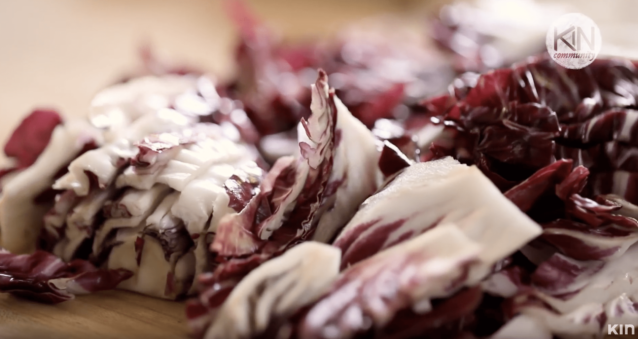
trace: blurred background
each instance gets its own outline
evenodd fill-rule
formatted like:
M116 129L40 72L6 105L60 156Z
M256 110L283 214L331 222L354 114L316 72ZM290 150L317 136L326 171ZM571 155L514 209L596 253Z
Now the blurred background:
M0 6L0 138L4 141L21 118L36 106L54 107L67 116L83 116L93 95L100 89L120 79L125 73L134 71L140 64L139 49L142 44L149 44L160 58L195 66L223 79L233 74L235 65L233 61L238 32L217 0L1 0ZM630 0L602 1L530 1L491 0L467 2L474 8L481 8L480 12L471 12L462 18L463 23L499 36L506 45L498 47L513 60L544 49L544 35L552 20L562 13L580 12L592 18L600 27L603 40L603 53L634 55L638 42L634 21L638 2ZM451 14L440 10L452 1L380 0L324 0L320 1L246 0L252 12L286 40L293 41L330 38L352 25L381 21L394 16L392 23L380 27L379 32L389 32L405 28L414 32L425 41L432 28L429 20Z

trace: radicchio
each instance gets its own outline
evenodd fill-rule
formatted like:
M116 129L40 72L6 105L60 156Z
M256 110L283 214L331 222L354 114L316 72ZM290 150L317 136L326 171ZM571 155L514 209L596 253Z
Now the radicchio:
M181 191L193 180L213 167L221 167L255 161L254 157L246 146L225 137L219 125L202 123L197 125L192 129L187 129L178 133L163 133L148 137L139 143L140 152L133 162L116 180L116 187L134 187L140 189L148 189L157 183L165 184L174 189Z
M239 75L222 90L245 103L248 116L254 123L262 136L291 131L300 119L311 115L307 107L312 97L303 89L317 74L315 69L321 67L330 75L334 75L334 86L337 94L355 117L371 128L378 119L389 118L405 119L410 107L425 96L441 91L453 77L454 73L445 56L426 44L422 35L405 26L399 18L362 22L343 32L331 43L313 42L295 45L282 43L273 32L253 15L242 1L231 0L226 2L229 15L239 29L240 41L236 55L239 71ZM261 141L262 150L267 154L277 152L269 137Z
M313 114L308 121L303 120L299 126L299 153L297 157L284 157L279 159L264 178L254 196L239 213L229 215L220 222L211 249L217 256L218 265L211 277L206 278L208 287L200 294L200 298L190 306L193 320L194 326L201 328L207 309L212 311L218 307L234 284L256 267L300 242L314 238L325 242L330 240L335 234L352 216L361 201L374 192L378 184L377 164L379 157L372 134L358 121L354 119L328 86L326 74L320 70L320 75L312 90L313 101L311 106Z
M436 312L432 303L432 299L451 296L464 287L477 282L468 280L469 271L475 265L480 265L482 253L486 248L473 241L453 224L447 224L428 231L414 238L379 253L346 269L333 285L329 293L312 306L300 321L299 337L304 339L353 338L364 333L382 334L401 337L406 332L410 332L412 326L417 326L420 316L427 318L428 312ZM414 312L416 322L408 323L398 327L393 327L393 322L400 321L406 316L405 311ZM443 316L438 323L444 323L453 319ZM478 305L470 302L470 309Z
M57 126L53 132L49 143L38 158L32 165L21 172L4 186L0 203L0 227L2 231L2 246L13 253L29 253L35 250L44 215L52 206L55 193L51 194L51 186L61 171L63 174L69 162L87 149L102 142L101 133L83 121L70 121L62 125Z
M483 254L483 259L491 261L503 253L510 254L541 233L539 227L503 196L485 176L475 167L465 166L450 158L445 159L415 164L407 168L397 176L379 192L366 200L356 214L335 240L334 245L343 250L342 268L345 268L381 251L445 223L454 222L471 238L479 243L490 244Z
M48 109L36 109L27 116L22 121L9 138L4 148L4 152L6 156L15 160L15 163L13 167L3 170L3 173L27 168L33 164L48 145L54 130L59 124L63 123L63 119L56 111Z
M131 277L132 273L126 270L108 270L96 269L91 263L81 260L76 260L66 263L52 254L42 251L37 251L32 254L16 255L0 248L0 291L10 293L14 295L46 303L54 304L73 299L74 295L90 293L106 290L113 289L121 282Z
M174 299L196 290L195 277L211 267L208 249L219 222L224 215L237 211L231 203L237 192L225 187L226 180L234 175L248 181L253 186L259 185L263 172L256 161L263 165L253 146L242 142L251 139L251 123L245 118L241 121L241 107L233 101L219 96L207 77L167 75L133 79L106 89L98 94L92 102L90 121L94 126L78 121L71 121L56 129L47 148L31 167L23 171L6 187L0 209L1 226L6 247L13 251L32 251L36 246L51 252L66 262L78 259L87 259L99 266L114 270L125 270L133 276L115 286L163 298ZM86 151L85 143L97 149Z
M108 87L97 94L92 100L89 112L89 118L92 124L98 128L107 129L107 140L111 133L115 136L119 136L121 131L125 130L128 125L147 114L154 114L164 108L170 108L177 96L183 93L196 88L197 76L165 75L163 76L148 76L139 78L120 84Z
M444 224L381 252L348 268L339 274L339 249L311 242L301 244L251 272L231 293L206 334L206 338L294 338L303 339L364 337L369 336L406 338L416 335L445 339L453 330L455 322L463 322L480 305L482 293L476 285L478 280L470 278L471 271L484 264L489 266L495 262L484 262L481 258L488 248L472 240L456 224ZM501 252L497 260L508 254Z
M281 328L286 321L301 308L314 302L326 292L338 275L340 253L338 249L330 246L314 242L306 242L291 249L281 256L265 263L253 271L238 284L228 297L210 328L206 332L205 339L224 339L237 338L272 337L280 333L284 335L286 331Z
M122 267L135 272L135 276L118 287L159 297L173 299L194 291L197 284L192 281L209 267L209 255L207 250L219 222L224 215L234 212L229 206L231 198L224 187L224 182L238 171L245 173L255 182L259 181L262 171L254 161L254 156L246 145L226 138L221 127L217 125L200 123L177 132L156 134L148 136L138 143L139 152L131 159L130 164L114 182L115 187L128 187L118 201L105 204L104 210L106 221L98 228L93 245L93 257L107 257L107 267L112 268Z
M100 189L105 189L110 186L121 173L131 163L140 167L163 166L170 158L169 154L176 152L183 145L192 141L188 138L167 138L162 140L161 149L151 151L146 147L148 142L147 137L160 138L170 132L176 133L185 130L193 125L194 121L171 109L164 109L146 114L125 127L120 128L110 136L112 140L107 144L97 149L87 152L75 159L68 167L69 172L55 182L53 188L61 190L72 190L81 197L88 194L92 185Z
M584 69L568 70L559 67L546 56L540 56L508 68L485 73L473 83L465 83L463 90L451 91L449 95L427 101L424 105L432 116L444 121L446 137L435 140L430 149L433 158L451 155L462 162L476 165L522 210L544 228L540 238L521 249L522 255L516 255L496 270L484 285L485 291L502 299L501 309L506 310L504 320L512 319L494 338L506 338L511 333L533 327L535 338L548 338L554 335L564 338L600 337L609 325L636 322L632 304L635 292L631 285L635 271L632 264L627 262L636 248L638 225L634 208L637 198L634 182L634 161L636 113L633 109L638 97L638 73L633 62L619 59L599 59Z

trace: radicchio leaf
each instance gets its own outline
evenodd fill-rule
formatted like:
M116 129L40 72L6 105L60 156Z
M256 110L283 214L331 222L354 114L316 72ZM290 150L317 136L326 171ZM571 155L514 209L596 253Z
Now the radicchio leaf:
M237 49L236 56L241 72L232 87L235 96L245 104L248 116L255 125L260 134L264 135L284 131L294 127L300 118L309 116L307 106L308 98L303 98L303 85L298 77L293 74L288 64L280 56L275 45L275 35L259 22L250 12L245 4L240 1L225 1L227 12L238 28L240 35L240 43Z
M312 115L308 121L303 120L299 126L299 154L297 158L285 157L278 159L256 190L253 198L244 205L240 212L226 216L219 224L211 249L216 254L218 263L205 291L200 295L199 308L215 309L223 299L220 295L227 292L232 285L259 265L300 242L313 239L328 241L340 227L344 225L354 213L359 203L376 189L378 177L376 167L379 155L372 134L359 122L354 119L328 86L326 74L320 71L320 75L313 89Z
M93 237L98 227L104 220L102 213L102 208L104 203L115 195L115 190L111 188L107 190L96 190L87 196L79 200L71 210L67 211L65 222L66 226L62 231L65 235L59 239L51 251L65 261L68 262L75 258L82 258L87 259L91 251L87 249L86 253L79 253L79 249L86 241L90 241ZM47 216L51 217L53 214L48 214L45 218L45 228L47 225ZM64 194L58 202L64 203L65 198Z
M334 245L343 250L342 269L356 263L382 250L393 246L447 222L454 222L473 239L479 243L490 244L484 255L491 260L503 253L510 254L540 233L539 227L507 200L477 168L465 166L450 158L415 164L407 168L379 192L366 200L358 212L335 240Z
M196 90L196 83L197 77L175 75L153 76L141 77L125 83L115 85L107 88L98 93L92 100L88 118L95 127L108 130L107 139L114 140L121 136L122 132L127 130L128 125L148 114L153 115L162 108L169 108L176 96L190 90Z
M636 278L635 254L638 248L634 246L619 258L607 263L585 263L571 262L568 267L571 278L556 283L560 290L550 289L525 289L516 298L512 299L512 312L519 312L534 319L539 323L539 329L554 333L563 338L580 338L589 337L594 338L605 333L608 324L631 324L638 325L638 314L634 308L636 291L633 282ZM550 279L546 274L554 274L544 269L537 273L536 281ZM562 293L571 289L571 293ZM579 267L574 269L569 267Z
M283 331L280 327L288 327L288 333L293 324L286 324L286 320L304 306L309 305L324 294L338 275L339 259L340 255L339 250L331 246L313 242L306 242L291 249L281 256L265 263L253 271L240 282L230 294L219 311L218 315L204 337L208 339L221 338L225 339L236 338L268 337L265 332L271 328L275 333Z
M234 142L224 137L220 126L212 124L198 124L191 128L178 133L164 133L150 136L139 143L140 152L129 167L117 179L115 184L119 187L131 186L140 189L148 189L156 183L165 184L176 190L181 191L192 181L215 165L225 165L238 164L255 160L246 145Z
M43 192L49 192L50 188L60 171L64 171L69 162L85 150L87 145L93 145L101 143L101 134L83 121L71 121L63 125L56 127L47 146L34 164L20 173L3 187L3 193L0 202L0 225L2 232L2 246L13 253L27 253L35 250L42 225L42 219L53 204L55 191L49 199L48 194L43 195Z
M121 228L134 228L140 225L144 225L147 218L171 191L166 185L156 184L148 190L127 189L116 199L111 201L105 202L103 207L104 223L98 228L93 241L92 249L94 256L99 257L105 246L105 242L113 230Z
M173 299L183 295L189 290L194 273L194 256L192 252L182 253L178 252L173 256L166 258L166 246L158 237L156 232L148 232L145 236L144 225L133 228L122 228L117 230L112 240L113 244L109 254L106 266L111 269L126 269L134 273L132 278L120 284L117 288L133 291L160 298ZM185 241L191 241L186 234Z
M301 122L309 136L307 142L300 143L301 154L299 159L288 157L280 158L266 176L256 194L240 213L229 215L222 220L211 248L222 262L214 271L213 279L208 288L212 293L206 291L200 295L200 301L204 308L212 310L221 305L229 290L221 287L228 284L233 285L257 266L308 236L302 234L303 230L307 233L318 223L312 217L319 206L332 167L336 122L336 111L333 100L331 108L326 99L317 95L317 99L321 101L322 110L310 120L311 124ZM326 79L325 73L319 88L314 91L323 90ZM274 231L273 240L267 240ZM284 212L289 220L284 220ZM217 297L223 292L224 297ZM308 225L303 227L304 220Z
M165 197L165 198L150 216L146 220L146 225L138 239L142 239L143 248L139 251L135 249L140 256L140 270L146 269L153 272L159 281L165 281L164 292L162 297L172 299L186 294L190 288L196 273L197 260L194 251L194 244L190 234L185 227L183 221L173 215L170 210L180 195L176 191ZM164 260L161 260L160 249Z
M77 260L66 263L48 252L38 251L28 255L16 255L0 249L0 291L10 293L14 295L46 303L54 304L73 299L74 295L90 293L113 289L121 282L131 277L132 273L126 270L109 270L97 269L87 261Z
M224 87L225 92L245 103L247 115L254 123L262 136L290 131L299 120L310 115L307 104L312 100L303 87L316 76L315 68L321 67L330 75L335 77L334 86L337 94L355 117L368 127L372 127L378 119L405 119L416 102L424 97L440 92L455 75L446 57L425 43L421 35L404 25L401 18L387 18L374 20L372 26L368 20L354 25L340 34L335 42L327 44L314 41L295 45L282 43L273 32L253 15L241 0L226 1L229 15L239 29L240 41L236 55L239 72L238 77ZM279 155L291 155L283 152Z
M55 182L53 188L59 190L73 190L77 196L84 196L88 195L92 185L99 189L105 189L113 182L116 176L128 163L129 159L135 155L136 150L127 140L123 139L118 142L104 146L95 150L88 151L71 162L68 168L69 172Z
M633 62L619 59L598 59L588 67L577 70L568 70L560 67L546 56L539 56L508 68L485 73L474 83L461 81L448 95L426 101L423 105L434 116L444 120L445 137L435 140L430 148L433 159L450 155L465 163L474 164L503 191L507 197L543 227L543 234L539 239L521 249L522 258L510 260L509 267L497 269L484 285L487 292L507 298L501 309L507 310L505 320L520 312L521 316L512 320L494 337L507 339L509 334L535 327L532 338L549 338L554 335L564 338L599 337L607 325L625 321L632 323L632 317L620 320L619 313L634 314L628 307L621 306L622 312L616 311L616 305L629 305L634 295L631 287L621 286L615 269L622 265L627 278L632 282L633 266L623 260L636 249L638 225L633 207L636 202L634 166L636 113L634 109L638 92L638 72Z
M16 159L15 169L23 169L33 165L40 155L48 145L54 130L58 125L63 123L63 119L56 111L47 109L36 109L23 119L19 125L13 132L5 145L4 150L5 156Z
M381 168L381 161L379 152L377 148L377 141L369 130L351 114L337 96L333 97L336 110L335 149L334 160L332 170L324 192L321 207L325 212L319 216L320 220L314 231L313 240L323 242L331 241L339 230L350 220L359 206L364 200L375 192L379 185L378 173ZM330 103L330 96L326 82L323 89L319 88L317 94ZM397 150L393 150L396 156L405 160L407 157ZM313 113L320 109L311 106ZM313 103L321 101L313 96Z
M357 334L383 332L386 326L402 315L400 311L411 310L420 315L425 315L432 310L431 299L451 296L463 286L467 284L468 271L474 263L478 262L483 248L466 236L456 226L448 224L429 231L421 235L375 255L350 267L344 271L333 285L329 293L312 306L300 322L299 337L304 339L333 338L354 338ZM450 320L444 316L441 321ZM415 321L419 321L419 317L415 317Z

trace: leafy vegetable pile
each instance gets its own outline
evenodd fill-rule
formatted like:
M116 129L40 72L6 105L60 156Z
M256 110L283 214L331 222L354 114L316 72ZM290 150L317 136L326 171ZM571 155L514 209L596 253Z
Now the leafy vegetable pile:
M635 159L638 112L633 109L638 99L638 73L635 62L624 60L596 60L592 65L580 70L566 70L544 57L539 57L522 64L484 74L465 92L458 91L430 100L425 104L433 109L430 113L445 120L446 140L433 142L430 150L434 158L451 155L465 163L474 164L502 190L505 196L542 226L543 232L539 238L521 249L523 255L502 266L485 284L489 293L505 298L501 307L506 316L520 315L508 330L519 331L526 323L533 322L533 326L566 338L594 337L606 329L608 324L632 324L637 321L634 306L637 291L632 282L636 273L632 260L638 231L635 173L637 169Z
M104 89L92 100L88 119L66 120L52 110L35 110L18 127L4 148L13 165L2 171L0 291L48 303L63 302L79 294L119 288L167 299L187 298L188 325L196 336L211 338L520 338L596 338L611 324L638 324L635 254L638 250L638 195L636 188L638 133L638 63L620 59L600 59L582 70L564 70L543 55L480 75L465 72L489 67L476 51L456 56L436 73L423 59L428 49L405 49L388 41L372 45L347 39L329 47L280 45L238 2L231 2L230 11L240 28L242 40L238 50L239 76L229 83L215 85L209 77L187 68L158 65L146 54L148 72ZM445 50L455 52L452 37L467 31L441 20L434 36ZM445 79L459 73L444 95L413 89L439 86L430 75ZM387 70L392 64L409 65L402 69Z

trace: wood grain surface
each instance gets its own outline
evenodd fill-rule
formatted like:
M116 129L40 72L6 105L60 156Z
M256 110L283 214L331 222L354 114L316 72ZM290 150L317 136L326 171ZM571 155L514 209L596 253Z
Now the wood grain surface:
M56 305L46 305L24 300L0 292L0 339L31 339L35 338L68 339L103 338L132 339L143 338L174 339L189 338L185 322L184 303L156 299L124 291L110 291L89 295L79 296L74 300Z

